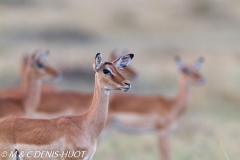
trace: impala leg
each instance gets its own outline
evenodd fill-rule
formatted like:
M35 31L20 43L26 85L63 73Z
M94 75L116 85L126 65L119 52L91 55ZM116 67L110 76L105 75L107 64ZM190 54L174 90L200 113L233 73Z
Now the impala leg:
M158 141L159 149L161 160L170 160L170 151L168 132L165 130L159 130L158 133Z

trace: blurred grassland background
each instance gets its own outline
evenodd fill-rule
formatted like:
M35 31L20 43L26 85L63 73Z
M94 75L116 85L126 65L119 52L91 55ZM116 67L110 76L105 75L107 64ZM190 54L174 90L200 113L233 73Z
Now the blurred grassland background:
M60 90L92 91L94 83L92 65L93 59L96 53L101 52L106 61L109 54L113 49L126 50L136 55L130 65L139 73L139 80L131 82L133 87L130 92L140 94L162 94L168 96L173 96L177 93L178 82L177 69L173 59L174 55L180 55L184 62L190 63L200 56L204 56L205 60L201 70L207 81L205 86L192 87L192 95L186 112L180 119L178 129L170 135L173 154L173 159L178 160L240 160L240 90L239 86L240 78L240 1L236 0L225 1L221 0L171 0L167 1L159 0L134 0L130 1L124 0L109 1L105 0L100 1L86 0L44 0L40 1L32 0L0 0L0 87L4 89L19 85L19 69L21 55L25 52L31 52L38 48L43 50L50 49L49 63L65 71L70 70L62 81L56 84ZM156 133L151 133L140 135L130 135L114 131L99 144L94 160L151 160L158 159L157 142Z

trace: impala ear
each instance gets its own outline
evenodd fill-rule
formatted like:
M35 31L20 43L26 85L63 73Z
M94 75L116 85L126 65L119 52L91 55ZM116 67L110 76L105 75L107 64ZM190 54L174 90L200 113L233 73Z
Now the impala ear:
M35 64L38 62L40 55L40 51L39 50L35 50L30 57L30 63L32 67L36 65Z
M99 53L98 53L95 58L93 65L93 69L97 72L99 71L102 66L103 62L102 61L102 55Z
M130 62L134 56L134 54L128 54L123 56L122 56L119 58L113 61L112 63L120 69L122 69L126 67Z
M39 60L41 63L45 62L49 54L49 51L47 50L40 56Z
M39 50L35 50L33 53L32 58L33 61L37 61L39 56L40 52Z
M194 64L194 68L197 70L200 69L201 66L204 61L204 59L205 58L201 57L197 59Z
M182 70L183 66L181 59L178 55L174 57L174 59L176 63L179 70Z

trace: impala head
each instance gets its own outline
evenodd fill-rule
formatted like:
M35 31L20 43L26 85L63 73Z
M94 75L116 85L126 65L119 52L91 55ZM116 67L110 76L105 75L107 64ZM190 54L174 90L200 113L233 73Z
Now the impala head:
M198 58L193 64L189 65L183 65L181 60L179 56L176 56L175 59L177 65L179 70L180 70L181 74L183 74L191 84L203 84L205 83L205 79L201 74L199 71L202 64L204 60L203 57Z
M28 73L30 73L32 77L38 80L45 80L61 78L61 73L47 64L46 61L48 55L49 55L48 51L47 51L43 53L39 53L38 51L34 53L31 55L25 57L28 57L24 60L27 65L25 68L26 72L28 69Z
M119 90L128 91L131 87L130 81L129 81L124 78L120 72L120 70L121 70L127 66L130 62L134 55L132 54L125 55L118 58L111 62L102 62L102 55L99 53L98 53L95 58L93 65L93 67L96 73L97 78L97 82L100 87L106 90Z
M127 78L131 80L133 80L137 79L138 75L138 74L135 70L135 69L130 66L128 66L123 70L122 69L121 74L125 76ZM120 53L116 53L118 52L115 50L113 50L110 54L109 61L112 61L116 59L121 56L128 54L129 53L125 50Z

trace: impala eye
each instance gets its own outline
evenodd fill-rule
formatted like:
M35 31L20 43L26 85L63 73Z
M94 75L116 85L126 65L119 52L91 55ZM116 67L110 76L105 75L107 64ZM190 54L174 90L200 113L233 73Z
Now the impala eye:
M42 69L46 67L42 64L40 63L39 63L38 62L38 67Z
M106 74L112 73L107 69L103 69L103 73Z

